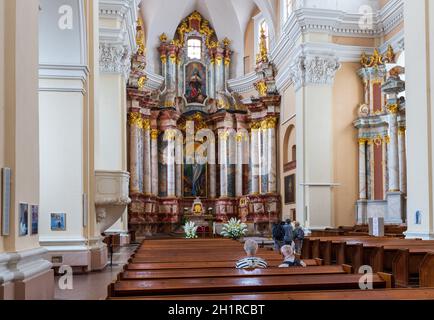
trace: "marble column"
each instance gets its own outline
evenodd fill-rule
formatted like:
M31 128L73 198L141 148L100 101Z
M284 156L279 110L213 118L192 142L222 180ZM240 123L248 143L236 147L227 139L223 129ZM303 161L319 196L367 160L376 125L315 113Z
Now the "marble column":
M143 176L143 190L144 194L148 196L152 194L152 179L151 170L152 172L151 163L151 138L150 123L149 119L143 119Z
M260 163L259 161L260 175L260 194L266 194L269 192L268 187L268 175L269 171L268 158L269 151L268 130L268 119L262 121L261 126L259 137L260 138L259 145L259 155Z
M220 198L226 198L229 196L228 193L228 140L229 132L225 130L219 130L219 153L220 175Z
M401 127L403 128L399 128L398 132L399 164L400 180L399 178L400 184L400 191L405 194L407 193L407 173L406 152L406 131L405 127Z
M159 133L157 129L153 129L152 131L151 129L151 169L152 175L151 179L152 187L152 195L154 196L158 196L159 194L159 182L158 153L158 137Z
M375 168L374 149L375 147L373 139L369 139L368 142L368 156L369 162L368 160L369 166L369 175L367 176L368 182L368 190L369 199L373 200L374 198L375 200Z
M182 179L183 175L182 171L183 155L183 138L180 134L180 136L177 136L175 142L176 142L175 149L175 156L176 178L176 195L178 198L182 197L183 193L182 188Z
M142 191L140 187L141 186L140 179L140 163L141 159L139 149L141 132L142 130L142 118L140 112L132 112L129 114L130 136L130 163L129 167L130 173L130 189L131 193L138 193Z
M236 156L236 197L240 197L243 196L243 148L244 144L243 139L243 135L238 133L236 136L236 149L237 147Z
M268 161L267 160L268 168L268 193L277 193L277 180L276 176L277 172L277 161L276 138L276 130L277 118L270 118L268 122Z
M168 129L165 134L165 139L167 139L167 148L166 152L167 166L167 197L171 198L176 196L176 182L175 177L176 179L175 170L175 134L174 130Z
M260 132L258 127L254 123L251 130L251 145L250 149L251 153L250 162L250 178L251 182L250 191L251 194L255 195L259 194L259 180L260 182L259 175L259 136Z
M398 107L397 105L388 105L389 117L389 133L390 139L388 151L388 168L389 188L389 192L396 192L400 191L399 176L399 164L398 131L398 123L397 119Z
M210 141L209 150L208 148L209 155L208 159L209 163L208 166L209 170L210 188L209 193L209 197L214 200L217 196L217 184L216 180L217 176L216 162L216 150L215 139L212 139L212 141Z
M366 158L366 144L367 140L362 138L363 139L359 139L359 200L366 200L367 198L367 185Z

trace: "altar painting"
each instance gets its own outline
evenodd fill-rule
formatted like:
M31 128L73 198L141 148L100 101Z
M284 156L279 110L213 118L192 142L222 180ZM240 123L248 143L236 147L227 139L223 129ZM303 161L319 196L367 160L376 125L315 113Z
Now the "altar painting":
M207 87L206 74L207 74L206 67L202 63L196 62L192 62L185 66L185 98L189 104L204 104L207 97Z

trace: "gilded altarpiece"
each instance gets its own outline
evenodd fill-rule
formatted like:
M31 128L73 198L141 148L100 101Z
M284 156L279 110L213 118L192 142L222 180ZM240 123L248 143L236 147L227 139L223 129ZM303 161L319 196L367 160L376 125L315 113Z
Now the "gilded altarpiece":
M140 52L133 57L133 70L128 89L129 109L129 167L131 174L129 221L130 228L138 237L159 233L183 233L182 225L184 218L193 216L194 203L200 203L207 218L212 217L217 234L222 224L232 217L239 218L248 223L251 234L259 233L280 217L281 198L277 190L277 141L281 98L275 87L275 69L268 57L265 34L261 34L261 48L256 70L259 79L256 85L259 96L247 104L242 102L240 96L227 90L227 82L231 77L232 55L230 39L220 40L208 21L195 11L180 23L172 40L165 34L161 34L159 50L161 62L161 74L165 79L163 87L158 90L148 90L143 73L144 55Z

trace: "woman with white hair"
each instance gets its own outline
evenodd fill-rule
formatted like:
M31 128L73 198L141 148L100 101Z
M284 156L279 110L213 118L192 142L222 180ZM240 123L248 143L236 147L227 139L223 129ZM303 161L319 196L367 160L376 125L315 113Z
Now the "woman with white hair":
M253 240L249 239L245 242L244 247L244 249L247 255L247 257L240 260L236 263L236 268L239 269L258 269L256 268L264 269L268 267L268 266L267 262L263 259L255 256L258 250L258 244Z
M294 253L294 249L291 245L286 245L281 248L281 252L284 258L284 259L283 263L278 267L281 268L285 268L297 266L306 267L306 263L305 263L301 260L297 259L297 258Z

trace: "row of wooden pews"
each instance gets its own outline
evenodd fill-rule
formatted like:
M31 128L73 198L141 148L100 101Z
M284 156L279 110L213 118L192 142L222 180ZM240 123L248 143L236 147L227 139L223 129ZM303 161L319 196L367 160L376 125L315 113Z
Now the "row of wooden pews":
M258 255L266 260L270 267L263 270L258 269L252 271L235 269L235 262L246 255L240 242L224 239L201 239L197 240L172 239L168 240L145 240L132 257L116 281L108 287L108 299L161 300L280 300L297 299L301 300L318 299L366 299L370 297L389 299L411 298L418 299L434 299L434 289L414 291L409 296L408 289L397 290L391 289L394 285L393 277L388 273L378 272L372 275L372 283L375 290L369 292L360 290L359 285L361 275L353 272L353 268L345 263L324 265L322 245L320 239L318 253L304 259L308 266L307 268L276 268L282 261L282 257L277 253L264 249L259 249ZM310 251L313 247L316 240L306 241Z
M413 240L385 237L378 238L366 236L333 236L331 237L314 237L306 238L303 246L302 257L307 259L314 258L322 258L324 265L339 264L348 264L352 266L354 272L357 273L360 267L366 265L371 266L374 272L389 272L393 274L396 287L407 287L411 285L417 285L421 287L434 287L434 241Z

